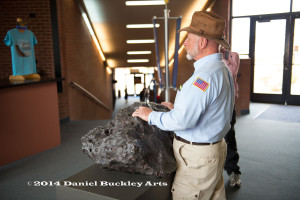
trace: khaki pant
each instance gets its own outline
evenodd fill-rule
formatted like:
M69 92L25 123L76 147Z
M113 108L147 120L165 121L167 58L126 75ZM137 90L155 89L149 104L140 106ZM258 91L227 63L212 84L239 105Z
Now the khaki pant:
M226 152L227 146L224 139L220 142L216 144L200 146L196 145L187 144L177 140L174 137L173 147L174 153L177 163L177 169L172 188L172 192L173 200L193 200L225 200L226 198L223 178L222 174L226 156Z

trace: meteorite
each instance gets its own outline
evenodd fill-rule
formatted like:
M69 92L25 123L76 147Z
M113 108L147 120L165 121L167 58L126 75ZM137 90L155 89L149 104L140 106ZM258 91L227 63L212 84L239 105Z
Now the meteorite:
M155 126L151 126L146 122L137 117L132 117L132 113L140 106L150 107L155 111L160 111L164 112L169 111L168 108L160 104L152 103L143 103L137 102L129 106L124 108L119 111L115 118L103 126L99 126L91 130L81 138L82 144L82 150L102 169L116 170L118 171L152 175L159 177L165 177L167 176L176 170L176 163L173 152L172 144L174 133L169 131L163 131Z

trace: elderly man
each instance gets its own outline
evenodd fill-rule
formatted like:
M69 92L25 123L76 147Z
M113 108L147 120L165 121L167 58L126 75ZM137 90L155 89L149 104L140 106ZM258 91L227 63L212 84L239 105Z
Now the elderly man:
M228 43L224 40L223 35L225 27L225 21L219 16L210 12L197 11L193 15L190 26L184 28L179 31L188 31L187 38L184 43L187 53L187 59L195 59L194 68L194 74L186 81L181 90L177 92L174 105L165 101L163 104L171 109L169 112L157 112L145 107L141 107L132 114L146 121L151 125L155 125L161 129L165 130L174 131L176 135L173 142L173 147L174 153L177 163L177 169L172 188L173 199L226 199L222 173L226 155L226 145L224 137L230 128L230 122L233 110L234 100L234 85L232 77L228 69L222 60L222 56L219 52L219 44L225 48L229 48Z

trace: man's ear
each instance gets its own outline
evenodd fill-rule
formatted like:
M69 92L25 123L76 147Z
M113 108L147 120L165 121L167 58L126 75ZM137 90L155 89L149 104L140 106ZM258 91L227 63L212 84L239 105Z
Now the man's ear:
M208 44L208 40L206 38L202 37L199 39L199 43L198 46L199 44L199 49L203 49L206 48L207 44Z

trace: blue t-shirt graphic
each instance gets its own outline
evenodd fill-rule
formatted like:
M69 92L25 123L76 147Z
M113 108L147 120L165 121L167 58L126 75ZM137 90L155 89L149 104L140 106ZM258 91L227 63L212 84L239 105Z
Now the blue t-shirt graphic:
M4 40L4 42L6 45L11 47L12 63L12 68L13 74L14 76L19 75L25 75L32 74L36 73L36 66L34 49L34 45L38 44L37 43L37 40L35 36L32 31L28 30L26 30L22 33L16 28L15 28L8 31L6 36Z

